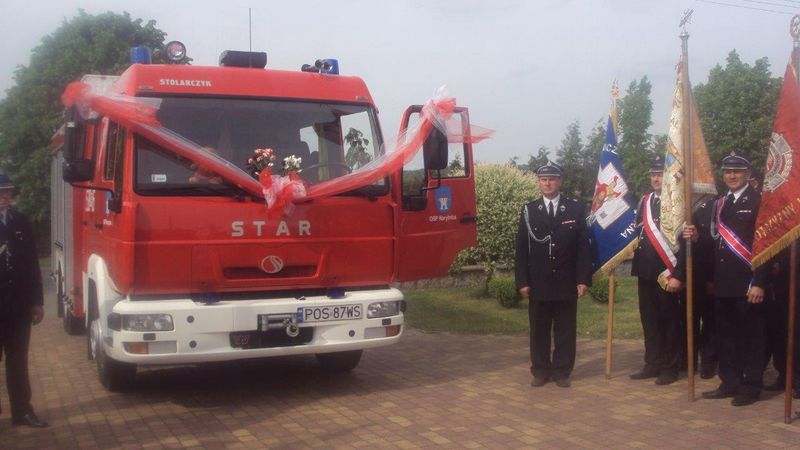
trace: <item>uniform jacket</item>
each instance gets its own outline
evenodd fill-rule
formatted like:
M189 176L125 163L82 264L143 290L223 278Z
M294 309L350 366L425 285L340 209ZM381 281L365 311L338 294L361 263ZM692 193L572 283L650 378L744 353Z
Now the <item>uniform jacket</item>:
M0 256L0 289L6 295L2 296L7 304L0 306L0 314L5 314L27 316L33 306L43 306L43 298L41 274L38 261L38 255L30 224L26 217L12 208L8 208L6 215L6 224L4 228L0 222L0 249L7 245Z
M635 250L631 268L631 275L646 280L657 280L659 275L667 268L657 253L647 234L644 230L643 203L647 196L643 196L639 203L635 220L635 224L639 238L638 244ZM649 205L652 210L651 214L655 223L656 227L660 227L660 202L656 204L652 200Z
M714 274L715 248L717 243L711 236L712 215L715 213L714 200L709 200L699 204L692 217L692 224L697 228L699 240L692 244L693 278L696 287L698 283L712 282ZM682 237L679 241L681 245L680 252L676 255L677 261L675 273L673 274L675 278L681 281L685 281L686 277L685 272L686 253L685 245L685 241Z
M714 272L713 276L714 288L714 296L719 297L745 297L752 282L753 286L764 287L764 280L769 265L762 265L755 272L746 264L739 259L724 243L721 237L716 234L716 225L713 221L710 227L711 237L715 240L714 247ZM721 212L721 219L750 249L753 242L755 223L759 208L761 198L760 193L748 186L733 205L725 205ZM711 214L712 220L716 222L716 207L714 207Z
M592 267L590 246L585 221L585 211L582 203L561 194L555 218L548 217L544 201L540 198L523 206L518 227L515 264L515 277L517 289L530 286L530 299L534 301L577 301L577 284L591 285ZM526 209L528 213L529 223L525 219Z

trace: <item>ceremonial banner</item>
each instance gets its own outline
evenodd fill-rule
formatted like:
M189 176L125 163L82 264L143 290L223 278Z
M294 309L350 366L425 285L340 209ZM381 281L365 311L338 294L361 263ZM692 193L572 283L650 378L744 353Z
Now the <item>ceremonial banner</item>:
M613 117L616 109L612 107L612 111L608 119L605 142L600 157L599 169L596 180L596 187L592 201L590 214L587 219L590 229L595 273L593 278L598 278L608 274L634 250L636 242L635 222L635 209L636 201L626 183L621 161L617 153L617 142Z
M787 67L779 100L777 113L771 137L761 203L755 226L755 232L752 250L753 257L752 262L754 267L761 265L800 236L800 160L798 153L800 149L800 93L797 86L797 74L790 63Z
M716 188L707 149L704 140L696 107L687 75L683 69L683 61L677 65L677 81L673 99L666 151L661 196L660 229L665 239L673 252L678 252L679 238L686 221L685 214L684 182L685 166L683 148L683 133L691 129L692 143L691 147L692 155L692 204L696 205L704 195L716 195ZM689 123L685 125L685 113L684 108L690 105L690 116Z

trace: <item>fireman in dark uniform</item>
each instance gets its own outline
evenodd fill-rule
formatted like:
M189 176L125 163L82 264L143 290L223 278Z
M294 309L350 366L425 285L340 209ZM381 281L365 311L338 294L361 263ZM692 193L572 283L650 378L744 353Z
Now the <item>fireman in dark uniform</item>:
M753 271L748 259L754 235L755 222L760 204L760 194L749 185L750 164L747 159L732 152L722 160L723 179L729 190L715 201L709 233L714 242L714 272L713 276L714 310L716 318L720 384L717 389L702 393L705 399L717 399L733 397L732 406L742 406L752 404L758 400L762 387L766 340L764 296L765 275L768 264ZM684 231L684 236L696 241L699 236L696 226L689 226Z
M716 347L713 284L714 250L715 242L711 237L709 230L712 220L713 201L707 201L700 204L693 215L693 222L698 230L699 240L693 244L692 252L693 266L693 313L696 350L699 356L701 378L710 379L716 374L718 357ZM679 258L679 264L686 262L682 254ZM681 312L684 318L686 313L684 304Z
M31 329L31 324L38 324L44 317L42 285L37 253L30 225L26 217L11 207L16 189L6 174L0 171L0 357L6 357L6 383L11 406L12 424L36 427L46 427L47 423L37 417L31 405L31 391L28 374L28 351Z
M714 207L714 200L709 200L700 203L694 212L692 223L698 231L699 239L692 244L693 278L692 292L693 296L693 319L695 346L692 356L696 366L699 355L700 363L700 376L704 379L713 378L717 370L717 352L715 331L716 327L714 311L713 278L714 257L716 241L711 238L710 229ZM683 368L688 362L686 355L687 344L686 339L686 310L687 306L686 298L683 294L680 298L680 363ZM683 284L686 278L685 268L686 256L685 239L680 239L680 252L676 255L677 263L673 277Z
M643 328L645 352L644 357L645 365L641 370L629 376L634 380L656 378L655 384L666 385L675 382L678 378L680 346L679 327L680 313L679 294L667 291L659 285L658 277L668 268L657 252L658 242L653 242L646 228L644 210L649 210L653 224L652 228L654 233L659 233L660 217L660 197L664 164L661 156L655 158L649 171L653 192L643 197L637 210L636 225L640 232L638 245L634 253L631 275L638 277L638 293L640 316ZM681 283L670 279L670 283L678 282L677 291Z
M576 321L578 297L584 295L591 283L592 268L589 240L585 222L585 207L576 200L561 194L562 170L559 165L549 162L537 170L542 197L523 206L518 228L515 267L516 286L521 295L529 299L530 345L531 371L533 376L532 387L541 386L552 379L559 387L569 387L571 383L569 378L574 365L576 353ZM551 331L553 344L551 357Z

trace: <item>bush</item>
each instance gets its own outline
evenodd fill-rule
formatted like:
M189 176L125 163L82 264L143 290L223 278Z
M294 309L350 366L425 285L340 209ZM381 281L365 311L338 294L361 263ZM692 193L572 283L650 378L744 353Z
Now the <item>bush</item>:
M539 196L537 178L514 166L498 164L487 164L475 166L475 177L477 201L477 215L478 245L474 248L463 250L456 259L450 271L456 271L465 265L479 264L485 266L489 280L498 264L513 268L517 228L522 205Z
M609 290L610 285L608 276L598 280L593 281L593 285L589 289L589 293L594 300L601 303L608 303L609 299L610 289ZM615 290L616 292L616 285Z
M495 277L488 282L488 292L491 297L497 299L500 304L501 305L506 308L512 308L517 306L521 299L516 287L514 278L508 277Z

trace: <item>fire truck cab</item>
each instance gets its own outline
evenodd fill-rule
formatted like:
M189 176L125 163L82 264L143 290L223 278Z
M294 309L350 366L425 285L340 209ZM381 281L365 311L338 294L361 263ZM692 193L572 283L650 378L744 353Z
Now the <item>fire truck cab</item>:
M221 175L198 169L198 162L125 126L114 114L80 111L77 105L66 110L63 142L54 152L52 163L52 257L59 307L65 330L72 335L86 331L88 356L96 361L99 378L109 390L126 388L135 377L137 365L168 365L314 353L325 370L350 370L357 365L364 349L396 343L403 333L405 301L393 282L443 276L460 250L476 244L476 210L471 143L451 143L436 129L428 138L418 166L412 162L377 181L340 194L296 203L292 210L276 218L267 217L264 200L249 194ZM83 79L96 93L133 99L157 109L156 118L164 133L175 133L210 153L228 168L244 169L255 148L273 148L279 160L288 155L302 158L302 179L309 186L346 176L381 156L385 147L373 99L361 78L338 75L338 64L325 63L300 71L281 71L252 66L263 54L239 53L239 61L224 57L220 67L134 63L119 77L91 75ZM419 105L407 109L400 130L419 119ZM468 131L468 110L457 107L453 118Z

